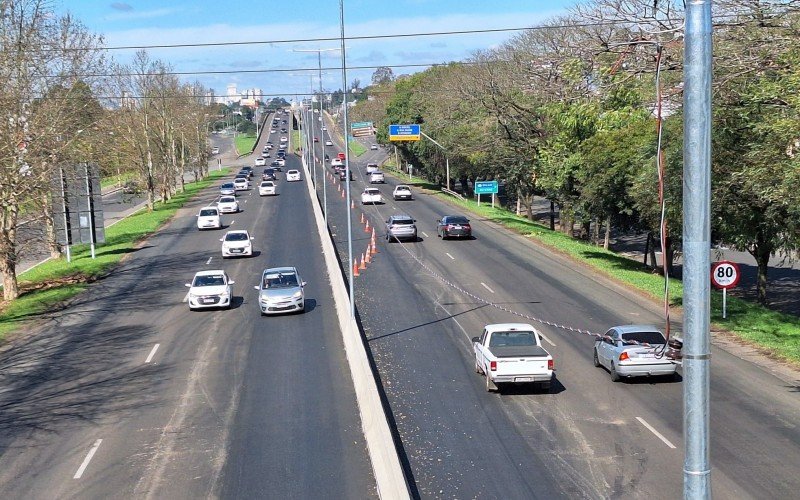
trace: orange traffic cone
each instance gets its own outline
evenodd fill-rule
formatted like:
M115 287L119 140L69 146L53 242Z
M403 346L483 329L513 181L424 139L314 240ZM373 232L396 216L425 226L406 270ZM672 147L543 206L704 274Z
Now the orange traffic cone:
M366 262L367 264L371 264L371 245L368 244L367 247L365 255Z
M354 259L353 266L352 276L356 277L360 276L359 271L358 262L357 264L357 259Z
M369 221L367 218L365 228L365 232L368 233L370 232L370 228Z
M366 265L365 258L364 254L362 252L361 258L361 262L359 266L360 271L361 270L365 270L366 269Z
M377 247L374 241L369 244L370 252L370 253L374 255L374 254L378 253Z
M345 198L345 190L341 190L341 198Z
M355 203L354 199L351 199L351 207L350 207L351 209L355 209Z

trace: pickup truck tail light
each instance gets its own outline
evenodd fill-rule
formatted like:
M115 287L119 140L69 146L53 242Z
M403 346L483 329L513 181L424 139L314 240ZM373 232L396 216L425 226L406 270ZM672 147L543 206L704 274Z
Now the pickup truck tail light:
M620 362L623 361L628 360L630 357L628 353L626 352L622 352L619 356L619 360Z
M495 361L490 361L490 371L496 371L497 369L497 362Z
M552 371L552 370L556 369L554 367L554 361L553 359L549 359L548 362L548 370Z

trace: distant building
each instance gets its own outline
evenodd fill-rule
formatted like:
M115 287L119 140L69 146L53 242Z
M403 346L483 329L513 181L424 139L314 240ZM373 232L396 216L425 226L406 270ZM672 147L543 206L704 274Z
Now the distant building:
M230 84L227 86L227 90L225 103L229 105L239 101L241 97L238 93L236 84Z
M210 89L205 93L204 102L205 106L209 106L215 103L216 101L214 91L214 89Z

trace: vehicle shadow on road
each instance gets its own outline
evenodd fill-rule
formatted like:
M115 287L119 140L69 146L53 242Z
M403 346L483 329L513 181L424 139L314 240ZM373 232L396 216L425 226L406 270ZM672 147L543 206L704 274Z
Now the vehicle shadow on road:
M140 325L85 328L85 324L53 330L34 337L22 336L6 345L0 354L0 386L4 387L0 395L0 454L6 449L16 437L31 437L32 431L57 432L62 433L74 426L118 421L130 415L138 414L143 408L159 404L159 385L168 379L169 365L143 364L147 351L156 332ZM140 363L119 363L120 352L142 353Z
M539 383L522 383L503 385L502 384L498 386L497 393L503 396L534 395L555 395L566 391L566 388L556 376L551 380L551 385L549 389L543 389Z

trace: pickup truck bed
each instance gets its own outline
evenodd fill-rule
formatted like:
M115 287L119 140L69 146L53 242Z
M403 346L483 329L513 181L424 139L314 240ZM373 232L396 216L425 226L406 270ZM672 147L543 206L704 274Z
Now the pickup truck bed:
M535 346L499 346L491 347L491 352L498 358L521 357L535 357L539 356L546 357L550 354L542 347L533 345Z

